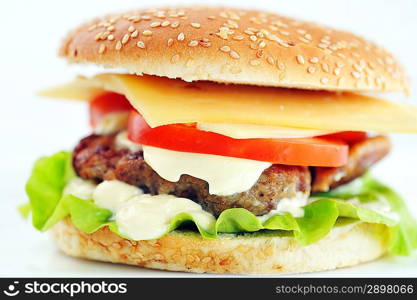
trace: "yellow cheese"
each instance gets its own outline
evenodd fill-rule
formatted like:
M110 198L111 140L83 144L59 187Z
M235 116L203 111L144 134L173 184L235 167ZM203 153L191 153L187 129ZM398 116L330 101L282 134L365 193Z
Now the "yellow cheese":
M190 83L182 81L153 76L143 76L116 74L101 74L90 78L79 78L71 83L44 91L41 95L52 97L87 100L104 90L124 94L130 102L142 115L151 127L155 127L168 124L196 122L203 123L230 123L293 127L298 128L341 131L350 130L364 131L417 133L417 107L383 100L353 93L338 93L248 86L242 85L228 85L206 82L198 82Z

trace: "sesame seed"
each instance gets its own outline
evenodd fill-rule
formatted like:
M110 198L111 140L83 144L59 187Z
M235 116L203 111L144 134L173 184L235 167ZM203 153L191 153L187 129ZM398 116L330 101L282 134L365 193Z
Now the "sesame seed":
M257 50L258 49L258 45L254 43L252 43L251 42L250 47L252 50Z
M117 51L121 50L122 46L122 45L121 41L117 41L115 48Z
M250 65L255 66L257 66L261 64L261 60L257 59L254 59L250 61Z
M233 39L236 40L243 40L244 38L244 36L240 35L236 36L233 36Z
M340 75L340 68L335 68L334 70L334 74L337 76Z
M136 45L138 45L136 46L142 49L145 49L145 45L143 41L138 41Z
M170 25L170 21L166 21L168 20L164 21L161 23L162 28L163 27L166 27Z
M230 28L225 27L221 27L220 29L219 27L219 32L216 34L219 36L223 39L228 39L228 34L230 34L234 32L229 29Z
M301 37L297 39L299 39L299 40L305 43L310 43L310 41L302 37Z
M96 34L94 38L96 41L100 40L102 36L103 32L99 32L101 33Z
M323 63L322 66L322 70L327 73L329 73L329 67L327 63Z
M298 63L300 64L304 64L305 62L304 58L302 57L304 56L298 55L296 57Z
M267 59L267 61L269 64L274 65L275 62L273 57L269 56Z
M226 52L226 53L231 51L231 48L228 46L223 46L218 49L222 51L222 52Z
M309 71L307 72L311 74L315 72L315 68L313 66L309 66L311 67L308 67L307 71Z
M190 25L194 28L199 28L202 26L198 23L190 23Z
M110 31L111 32L115 30L115 28L112 24L111 26L107 27L107 31Z
M286 67L285 63L283 62L281 62L277 64L278 69L282 71L284 71Z
M194 61L193 59L188 59L186 63L186 64L187 67L191 67L193 65Z
M109 34L107 38L109 41L113 41L115 39L114 35L110 34L110 36Z
M128 21L134 22L135 23L140 21L141 19L141 17L137 16L130 16L128 19Z
M102 40L106 40L109 34L110 36L110 33L111 32L107 31L103 33L100 38Z
M324 49L328 47L328 44L321 43L317 45L319 46L317 47Z
M198 46L199 42L195 40L191 40L188 44L188 46L193 47Z
M106 45L102 44L101 44L98 51L99 54L103 54L104 53L106 49Z
M150 25L151 28L159 27L161 24L161 22L152 22Z
M298 29L297 32L302 35L306 34L306 31L302 29Z
M243 32L249 35L254 35L254 32L249 30L246 30Z
M320 81L321 81L322 84L327 84L329 82L329 78L327 77L322 77Z
M144 30L142 34L145 36L151 36L152 35L152 31L149 30L145 30L145 32Z
M133 32L135 31L135 27L131 25L131 26L128 27L128 32L132 33Z
M179 61L179 57L180 58L178 54L176 54L172 56L171 59L171 63L175 63Z
M229 54L230 54L230 56L234 59L239 59L240 57L238 53L232 50L231 50Z
M126 44L129 40L130 39L130 35L129 34L125 34L122 39L122 41L121 39L122 44Z
M259 48L265 48L266 46L266 42L265 41L261 41L259 44Z
M326 44L330 44L330 41L327 39L322 38L320 41L322 43Z
M175 22L171 24L171 28L176 28L181 24L179 22Z
M291 34L287 31L280 31L280 33L283 35L288 36Z
M337 81L337 85L339 86L343 83L344 83L345 80L344 77L340 77Z
M143 20L149 20L152 18L150 16L146 15L142 15L140 18Z
M139 34L138 30L136 30L132 32L131 35L132 38L136 38Z
M172 45L174 41L172 38L169 38L167 42L168 47L172 46Z
M343 68L345 64L341 62L337 62L336 65L338 68Z
M217 18L214 16L208 16L207 19L211 20L215 20Z
M317 57L313 57L309 59L309 62L315 64L319 62L319 59Z
M357 65L359 64L354 64L353 67L356 71L361 72L362 69L361 66Z
M373 62L368 62L368 65L371 70L374 70L376 66L375 65Z
M354 71L351 73L352 75L355 79L359 79L361 76L359 72Z
M252 41L256 41L257 39L258 38L254 35L252 35L249 37Z
M183 41L185 38L185 34L182 32L178 34L177 39L179 41Z
M306 34L305 33L304 38L308 40L312 40L312 35L310 34Z
M336 53L338 54L335 54L341 58L346 58L346 56L342 53Z

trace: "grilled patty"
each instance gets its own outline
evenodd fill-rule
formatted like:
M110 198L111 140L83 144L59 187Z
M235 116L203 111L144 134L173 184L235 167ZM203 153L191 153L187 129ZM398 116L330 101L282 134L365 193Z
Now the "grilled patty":
M366 169L387 154L389 150L389 140L385 137L370 138L354 145L351 148L348 165L341 168L309 168L301 166L293 166L274 164L263 172L254 186L247 191L227 196L209 195L208 183L201 179L188 175L182 175L178 182L170 182L160 177L144 160L142 151L132 152L126 149L116 149L114 143L115 135L90 135L80 141L74 151L73 160L74 169L81 178L94 180L98 182L105 180L112 180L116 179L141 188L148 193L155 194L170 194L180 197L188 198L199 203L207 211L217 216L225 209L238 207L247 209L256 215L264 215L276 208L279 201L284 198L292 198L301 194L308 198L311 191L324 191L349 181L363 174Z

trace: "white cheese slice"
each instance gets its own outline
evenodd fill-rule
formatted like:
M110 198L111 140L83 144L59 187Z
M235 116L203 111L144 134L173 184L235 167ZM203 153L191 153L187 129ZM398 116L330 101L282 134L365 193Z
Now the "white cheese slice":
M186 174L204 180L209 183L209 194L222 195L230 195L248 190L255 184L262 173L265 169L271 166L271 163L245 159L230 157L206 154L182 152L169 150L148 146L143 146L143 150L145 162L156 172L163 178L172 182L176 182L180 179L181 175Z

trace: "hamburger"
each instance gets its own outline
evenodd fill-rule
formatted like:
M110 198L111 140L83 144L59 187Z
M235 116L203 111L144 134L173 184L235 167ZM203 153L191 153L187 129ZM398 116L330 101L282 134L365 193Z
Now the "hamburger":
M29 203L20 207L24 216L31 214L33 226L40 231L50 231L53 239L62 251L70 256L157 269L204 273L293 273L319 271L351 266L375 259L387 253L409 255L417 248L417 224L399 195L371 175L368 170L389 153L391 146L387 133L417 133L417 108L406 104L379 99L378 92L408 92L408 81L403 69L395 57L383 48L359 36L320 25L262 11L198 6L135 10L97 18L75 29L63 41L59 54L71 63L87 63L108 68L105 72L89 77L79 76L70 82L41 91L42 96L86 101L89 108L91 131L69 152L65 151L41 158L36 162L26 186Z

